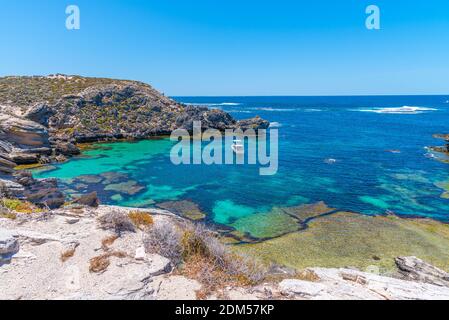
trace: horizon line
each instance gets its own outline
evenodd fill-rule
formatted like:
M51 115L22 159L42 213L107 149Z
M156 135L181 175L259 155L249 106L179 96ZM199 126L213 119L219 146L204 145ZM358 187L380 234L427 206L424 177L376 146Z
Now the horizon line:
M323 94L325 95L168 95L168 97L177 98L175 97L190 98L215 98L220 97L227 98L225 97L232 98L237 98L260 97L390 97L413 96L449 96L449 93L443 94L436 94L347 94L329 95Z

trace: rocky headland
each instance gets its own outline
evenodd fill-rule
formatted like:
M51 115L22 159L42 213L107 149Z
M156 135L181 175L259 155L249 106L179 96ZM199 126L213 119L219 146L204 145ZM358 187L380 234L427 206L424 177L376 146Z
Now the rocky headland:
M4 189L15 195L19 195L30 183L24 185L12 177L15 167L29 168L37 164L65 161L69 157L80 154L78 144L88 142L111 141L122 139L142 139L158 136L169 135L174 129L185 129L192 131L193 121L201 121L203 130L212 128L221 130L239 128L265 129L269 127L269 122L257 117L239 122L225 112L201 107L183 105L165 96L146 84L135 81L60 75L50 76L16 77L0 77L0 180ZM47 183L55 184L55 180Z

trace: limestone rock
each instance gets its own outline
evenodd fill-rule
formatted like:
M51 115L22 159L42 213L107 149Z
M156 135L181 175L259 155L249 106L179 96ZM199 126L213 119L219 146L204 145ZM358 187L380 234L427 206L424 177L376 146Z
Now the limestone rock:
M445 286L449 287L449 274L442 270L431 265L416 257L397 257L395 261L400 273L404 279L414 281L422 282L436 285L441 286Z
M8 262L14 254L16 254L19 250L19 242L15 233L4 229L0 229L0 265L5 262Z
M318 283L299 280L293 279L287 279L282 281L279 285L281 292L286 295L297 295L301 297L306 298L317 297L318 295L326 290L326 285Z
M196 300L196 292L201 289L201 285L198 281L189 279L182 276L173 276L167 277L163 276L157 280L155 279L153 282L157 290L154 297L158 300Z
M37 149L39 152L39 148L49 148L49 137L47 129L43 126L35 122L8 115L1 114L0 117L0 140L8 141L10 143L14 146L20 149L29 150L32 152Z
M49 119L53 114L54 116L54 110L51 109L47 104L41 103L37 103L30 108L30 109L25 112L24 117L25 118L27 119L35 122L46 127L48 126Z
M98 200L97 192L93 192L86 195L84 195L74 200L73 202L77 204L84 205L91 207L98 207L100 203L99 198Z

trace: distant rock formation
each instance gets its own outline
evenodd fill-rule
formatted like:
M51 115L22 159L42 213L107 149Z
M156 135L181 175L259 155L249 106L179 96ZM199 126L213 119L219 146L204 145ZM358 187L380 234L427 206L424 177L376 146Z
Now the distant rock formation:
M445 140L446 144L444 146L432 147L431 146L431 150L438 152L445 153L449 153L449 134L436 134L435 133L434 138L438 139L442 139Z
M265 129L269 127L269 122L258 117L242 121L237 121L224 111L184 105L165 96L146 84L140 82L99 78L88 78L77 76L51 76L47 77L0 77L0 152L8 154L11 160L19 164L29 164L39 162L48 162L51 155L55 160L57 155L70 156L80 153L75 143L120 139L141 139L159 135L167 135L176 129L192 130L193 121L201 121L203 130L211 128L222 130L230 128L240 128Z

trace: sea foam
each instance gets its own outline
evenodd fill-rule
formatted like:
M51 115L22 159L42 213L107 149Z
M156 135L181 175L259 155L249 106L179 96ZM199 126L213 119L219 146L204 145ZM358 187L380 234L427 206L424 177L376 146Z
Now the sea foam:
M359 109L356 111L365 112L369 112L383 114L419 114L430 111L437 111L438 109L424 107L410 106L402 106L404 107L390 108L383 108L363 109Z

